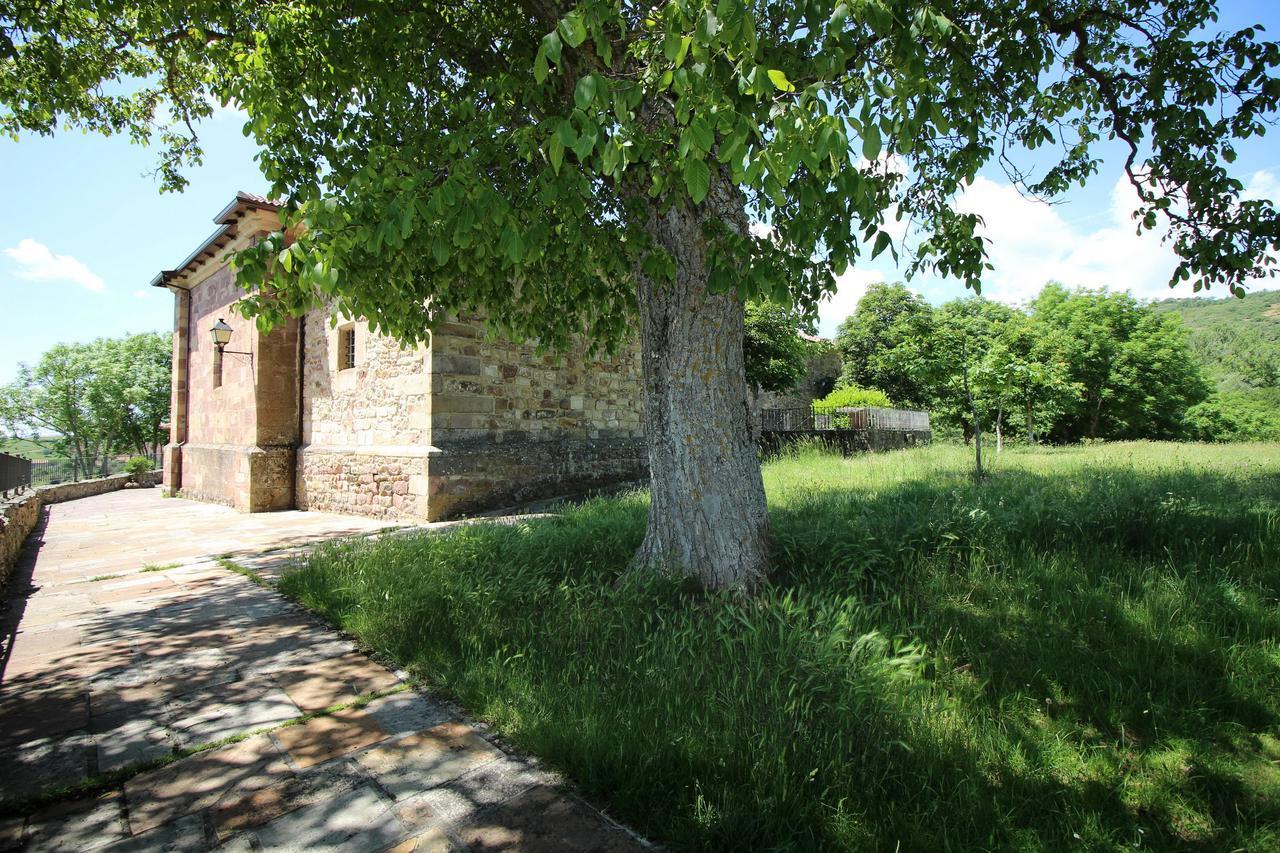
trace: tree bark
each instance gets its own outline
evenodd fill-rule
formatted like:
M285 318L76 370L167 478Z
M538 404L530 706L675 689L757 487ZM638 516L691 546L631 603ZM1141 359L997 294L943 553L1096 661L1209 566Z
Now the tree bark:
M708 588L749 590L765 578L768 569L769 539L766 503L757 452L752 436L743 350L744 305L735 293L711 294L707 288L709 269L703 223L715 218L743 234L748 227L739 191L713 169L712 190L702 204L679 203L662 209L651 203L645 227L652 240L677 262L674 282L657 281L641 273L637 277L645 390L645 426L650 460L651 504L647 532L633 562L634 567L678 572L695 578Z

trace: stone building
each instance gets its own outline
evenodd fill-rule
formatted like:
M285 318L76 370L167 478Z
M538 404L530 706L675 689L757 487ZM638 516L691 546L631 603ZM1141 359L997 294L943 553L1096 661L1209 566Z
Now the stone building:
M166 492L256 512L296 507L400 519L440 519L638 478L645 474L639 349L588 361L579 352L564 356L538 355L532 347L485 339L481 324L465 319L439 327L427 345L406 347L374 333L358 318L334 324L319 310L265 333L232 309L240 294L225 256L278 229L277 206L263 197L240 193L215 219L218 229L177 268L160 273L151 283L175 293L171 435L163 463ZM219 351L210 332L220 320L230 327L230 341Z

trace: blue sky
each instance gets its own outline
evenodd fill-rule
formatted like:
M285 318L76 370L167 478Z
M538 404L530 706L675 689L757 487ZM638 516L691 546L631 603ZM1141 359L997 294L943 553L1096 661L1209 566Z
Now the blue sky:
M242 135L243 116L224 109L200 128L206 154L204 166L188 173L191 184L183 194L160 194L153 175L157 152L130 144L125 137L107 139L74 131L49 138L33 136L0 141L0 170L8 196L0 211L0 384L12 380L20 361L32 363L53 344L148 330L169 331L172 320L172 296L148 285L155 273L178 263L214 229L211 219L239 190L263 192L266 185L253 161L254 145ZM997 269L987 279L983 294L1015 304L1030 299L1049 278L1075 285L1128 289L1145 298L1165 297L1174 256L1153 235L1137 238L1126 215L1127 191L1120 179L1120 151L1112 146L1101 150L1106 166L1090 186L1051 206L1022 199L999 171L987 171L958 203L983 215L994 243L990 256ZM1234 169L1255 196L1280 198L1280 138L1275 134L1244 144ZM820 333L831 335L871 281L902 279L887 252L875 263L845 273L835 296L820 308ZM1273 38L1280 37L1280 3L1223 2L1222 28L1262 22ZM910 285L938 303L966 293L959 282L921 277ZM1187 285L1171 295L1191 295Z

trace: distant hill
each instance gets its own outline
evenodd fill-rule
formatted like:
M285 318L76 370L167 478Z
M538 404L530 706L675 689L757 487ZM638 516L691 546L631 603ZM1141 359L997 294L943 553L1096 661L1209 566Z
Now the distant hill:
M1161 300L1153 304L1157 311L1179 314L1190 332L1190 343L1218 389L1212 399L1198 408L1197 420L1210 424L1214 435L1280 441L1280 289L1252 292L1242 299L1231 297L1213 299L1191 298Z
M1170 299L1154 302L1156 311L1178 313L1191 332L1191 343L1221 390L1230 392L1280 387L1280 289L1252 292L1242 299L1229 296L1215 299L1195 298Z

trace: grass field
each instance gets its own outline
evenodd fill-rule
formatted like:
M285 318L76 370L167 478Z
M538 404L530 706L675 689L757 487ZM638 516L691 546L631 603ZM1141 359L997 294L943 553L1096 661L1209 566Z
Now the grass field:
M1280 445L1208 446L1138 443L1006 451L982 484L970 479L968 451L948 446L847 459L804 452L768 464L765 473L777 539L774 583L752 600L699 593L676 581L625 575L624 568L643 531L646 505L641 493L592 502L547 522L466 528L447 536L412 535L327 547L282 580L283 589L458 699L513 740L569 773L586 793L656 840L681 849L1280 849Z

